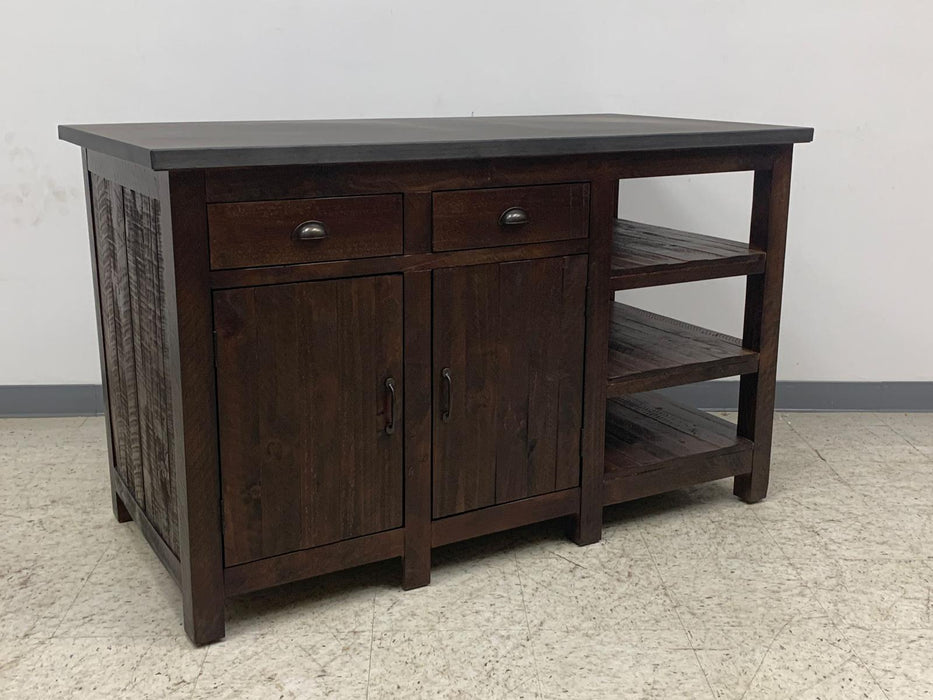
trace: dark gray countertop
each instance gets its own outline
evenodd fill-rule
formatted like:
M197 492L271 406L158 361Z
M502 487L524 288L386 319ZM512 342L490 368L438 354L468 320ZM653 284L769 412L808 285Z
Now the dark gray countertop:
M634 151L786 144L812 141L812 128L613 114L535 116L242 122L206 122L68 125L59 126L59 138L92 150L159 170L244 166L497 157L545 156Z

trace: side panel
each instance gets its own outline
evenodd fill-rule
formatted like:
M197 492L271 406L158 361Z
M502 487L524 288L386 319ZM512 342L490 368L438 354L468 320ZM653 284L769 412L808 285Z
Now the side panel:
M114 467L137 503L174 554L178 555L178 524L172 419L173 405L167 368L165 271L160 231L160 204L158 198L148 196L92 172L89 174L94 226L94 247L97 264L108 401L114 452Z

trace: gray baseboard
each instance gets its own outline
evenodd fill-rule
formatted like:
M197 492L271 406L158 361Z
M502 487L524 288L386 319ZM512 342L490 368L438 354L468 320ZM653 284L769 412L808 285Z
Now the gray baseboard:
M924 412L933 411L933 382L831 382L809 381L778 381L776 389L776 409L786 411L815 411ZM662 390L666 395L675 400L707 410L735 410L737 406L739 380L729 380L688 385Z
M871 411L922 412L933 411L933 382L840 382L778 381L776 403L778 410L795 411ZM104 411L101 385L0 385L0 417L59 416L79 416L100 415ZM673 399L709 410L734 410L737 404L738 380L707 382L667 389L663 392Z
M80 416L101 415L104 409L102 385L0 385L0 417Z

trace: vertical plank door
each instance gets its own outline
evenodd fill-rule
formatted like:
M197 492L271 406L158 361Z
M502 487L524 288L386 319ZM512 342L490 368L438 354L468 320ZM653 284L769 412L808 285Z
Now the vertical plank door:
M586 256L565 257L445 269L434 271L434 435L433 518L441 517L577 486L579 482L585 311Z
M223 500L225 566L232 565L402 526L403 470L402 275L384 276L225 290L215 295L220 453Z

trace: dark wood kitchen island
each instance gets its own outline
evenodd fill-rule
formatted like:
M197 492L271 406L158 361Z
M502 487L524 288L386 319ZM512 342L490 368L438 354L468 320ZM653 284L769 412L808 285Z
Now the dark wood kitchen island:
M183 590L185 631L198 644L224 637L224 598L379 560L401 558L404 588L428 584L432 547L543 520L566 517L573 540L582 545L599 540L604 506L719 478L734 477L734 492L747 503L762 500L767 492L792 145L812 140L812 129L607 114L566 116L61 126L60 138L82 146L105 396L114 513L119 521L134 520ZM627 179L753 170L750 236L743 243L619 218L619 188ZM729 276L747 277L743 338L733 338L615 301L615 291ZM741 376L738 426L665 398L657 389L727 376Z

